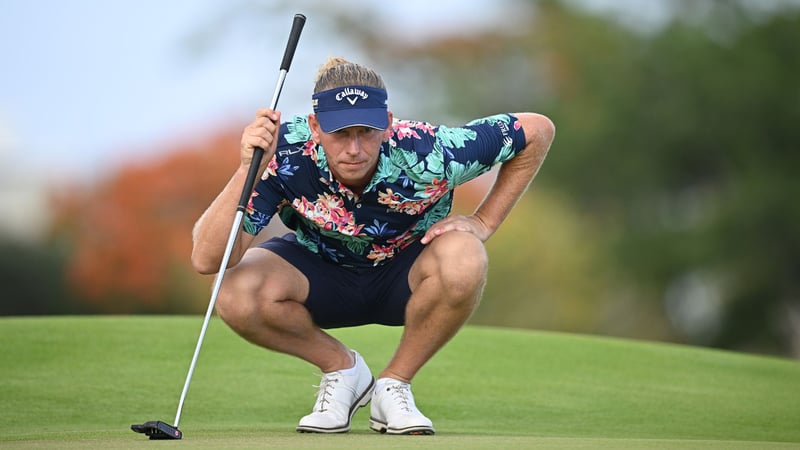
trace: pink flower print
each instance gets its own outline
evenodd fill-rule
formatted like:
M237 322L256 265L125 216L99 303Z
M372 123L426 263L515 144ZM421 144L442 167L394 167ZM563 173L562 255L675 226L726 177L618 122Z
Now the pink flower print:
M430 124L423 122L404 120L397 120L394 125L394 133L398 140L400 140L411 137L418 139L422 139L421 138L417 131L418 130L431 135L432 137L434 134L434 127Z
M378 192L378 200L379 204L386 205L392 208L400 203L399 196L393 192L392 188L388 188L385 192Z
M292 205L295 210L307 219L322 229L330 231L337 231L343 234L352 235L359 234L364 225L356 225L353 214L345 209L342 200L338 197L326 193L318 195L317 201L313 202L309 202L305 197L293 201Z
M258 196L258 194L255 190L250 197L246 206L246 212L248 215L252 215L255 211L254 205L253 203L253 199Z
M430 203L432 203L436 201L446 194L449 190L447 180L439 180L434 178L432 181L434 185L428 185L424 191L427 196Z
M302 155L311 157L314 162L317 163L317 157L318 153L316 150L316 145L313 140L308 140L303 146L303 150Z
M400 140L410 137L413 137L417 139L421 139L419 135L413 128L404 123L398 125L395 129L395 135L399 141Z
M264 172L261 177L262 180L266 180L269 176L276 176L278 168L279 168L277 161L275 157L271 158L268 164L267 168Z
M424 210L428 202L425 200L416 201L410 200L402 202L398 205L398 209L402 212L409 215L417 215L421 214Z
M413 234L412 230L408 230L402 234L393 238L388 240L392 247L398 249L402 250L416 240L417 236Z
M385 260L393 257L394 255L393 246L383 246L372 244L372 249L367 256L367 258L373 261L373 266L376 266Z

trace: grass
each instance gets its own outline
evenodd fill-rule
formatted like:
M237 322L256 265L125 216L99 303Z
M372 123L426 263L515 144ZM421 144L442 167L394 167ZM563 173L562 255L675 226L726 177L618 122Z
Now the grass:
M140 317L0 318L0 448L145 448L179 446L198 448L291 448L295 449L426 448L440 449L515 448L593 449L646 448L708 448L731 449L800 448L800 363L795 361L680 346L575 335L468 326L422 370L413 384L418 405L434 422L438 435L430 437L383 436L368 430L368 407L355 414L353 431L345 435L306 435L293 432L298 419L312 408L317 381L316 369L300 360L262 350L239 339L215 317L209 329L181 420L184 439L178 442L152 442L128 429L131 424L151 420L172 420L202 319L198 317ZM401 330L378 326L338 330L333 333L361 352L375 373L388 361Z

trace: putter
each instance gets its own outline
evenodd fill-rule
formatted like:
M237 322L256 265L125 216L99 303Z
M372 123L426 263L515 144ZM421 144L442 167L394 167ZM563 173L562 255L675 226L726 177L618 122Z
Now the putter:
M213 288L208 307L179 401L173 426L161 421L149 421L142 424L134 424L130 426L134 432L146 434L152 440L170 439L174 440L182 438L182 433L178 428L186 396L210 319L213 313L216 301L237 236L240 230L244 214L258 176L258 168L264 155L264 149L256 147L253 156L228 239L227 244ZM278 79L270 105L270 109L275 109L287 74L289 70L306 18L303 14L295 14L287 45L282 60Z

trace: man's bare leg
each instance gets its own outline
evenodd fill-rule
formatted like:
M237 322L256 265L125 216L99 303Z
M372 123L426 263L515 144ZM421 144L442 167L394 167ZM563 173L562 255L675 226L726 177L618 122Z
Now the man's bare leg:
M407 306L404 331L396 352L386 368L380 373L380 378L391 378L409 383L423 365L457 333L478 306L487 277L488 260L483 243L475 236L468 232L450 231L432 240L419 256L409 272L409 283L412 293Z
M268 349L298 357L320 368L325 373L352 367L354 363L352 354L347 347L314 324L310 314L303 304L309 292L308 280L299 270L272 252L261 248L251 248L245 255L240 263L227 271L217 305L217 313L238 334L252 343Z
M405 326L400 343L391 361L381 373L373 394L370 416L370 428L376 431L389 434L420 434L427 435L435 433L432 421L417 409L411 389L410 382L423 365L457 333L478 305L486 279L487 267L487 256L482 242L473 234L460 231L450 231L439 236L428 244L412 266L409 275L409 283L412 293L406 308Z
M253 248L248 251L240 263L228 271L217 309L219 314L228 325L248 341L265 348L295 356L319 367L323 373L317 394L317 400L311 412L299 420L296 430L305 433L342 433L350 430L352 417L356 410L370 403L375 379L362 357L315 325L310 314L303 304L309 293L308 280L300 271L277 255L265 249Z

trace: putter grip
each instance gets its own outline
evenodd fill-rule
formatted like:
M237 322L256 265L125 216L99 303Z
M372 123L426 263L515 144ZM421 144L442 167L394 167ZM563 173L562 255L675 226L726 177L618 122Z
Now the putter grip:
M259 176L258 169L264 154L264 150L258 146L254 150L244 187L236 210L246 213L246 208L253 191L256 180Z
M277 99L281 89L283 77L290 67L306 18L303 14L295 14L289 37L281 64L280 69L282 73L273 100L273 110L277 105ZM255 147L252 159L238 205L236 210L246 214L246 209L257 179L259 177L258 168L260 165L265 151L259 147Z
M281 65L279 70L284 70L288 72L295 53L295 52L306 18L303 14L295 14L292 27Z

